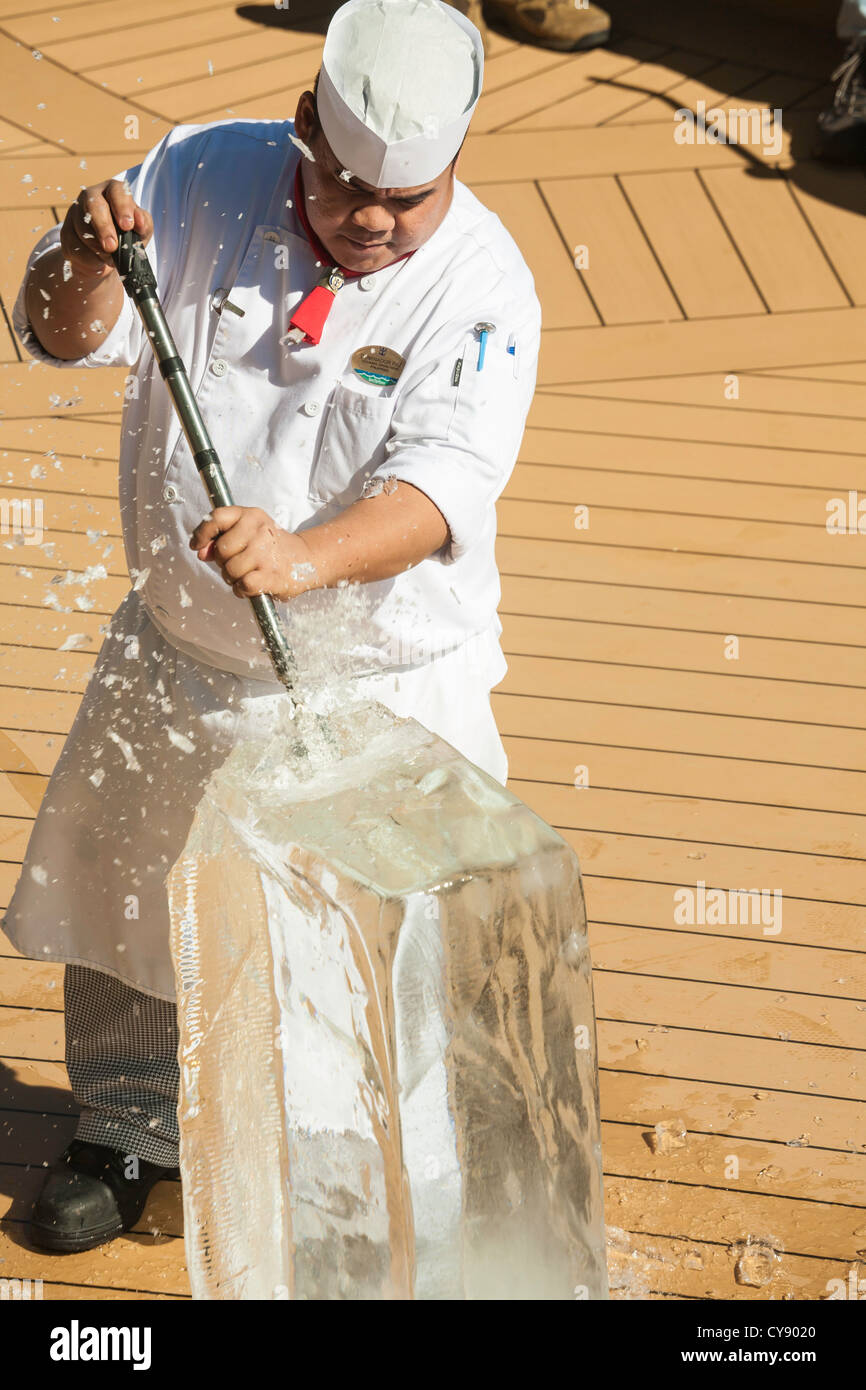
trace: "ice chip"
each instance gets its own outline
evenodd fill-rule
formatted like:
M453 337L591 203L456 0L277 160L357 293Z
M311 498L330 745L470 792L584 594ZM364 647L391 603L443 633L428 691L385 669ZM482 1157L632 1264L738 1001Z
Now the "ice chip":
M130 743L122 738L115 730L109 729L106 734L111 740L117 744L123 755L128 770L133 771L140 771L141 769Z
M316 162L315 157L310 148L298 137L290 133L288 138L301 152L303 156L313 162Z
M778 1244L773 1237L756 1237L749 1235L745 1242L738 1242L731 1248L735 1261L735 1279L738 1284L750 1287L764 1287L772 1281L777 1264L781 1258Z
M396 477L393 473L384 478L376 476L367 479L362 488L361 495L365 498L374 497L382 493L391 494L396 491L398 484Z
M172 745L187 753L191 753L195 751L196 744L187 736L181 733L170 726L166 726L166 733Z
M311 562L299 562L292 564L290 572L292 580L299 582L307 578L314 578L316 574L316 566Z
M771 1164L759 1170L756 1177L760 1181L775 1181L779 1179L783 1176L783 1171L779 1165Z
M650 1146L653 1153L666 1155L686 1146L687 1132L685 1126L681 1120L672 1121L657 1123L650 1135Z

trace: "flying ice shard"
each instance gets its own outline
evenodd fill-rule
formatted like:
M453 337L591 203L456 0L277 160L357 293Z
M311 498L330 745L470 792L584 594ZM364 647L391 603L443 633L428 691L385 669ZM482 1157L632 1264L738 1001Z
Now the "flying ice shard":
M579 864L569 845L516 797L415 721L399 719L380 704L366 703L317 723L307 710L241 741L211 779L169 883L181 1044L181 1158L188 1263L194 1297L208 1299L606 1299L594 1007Z

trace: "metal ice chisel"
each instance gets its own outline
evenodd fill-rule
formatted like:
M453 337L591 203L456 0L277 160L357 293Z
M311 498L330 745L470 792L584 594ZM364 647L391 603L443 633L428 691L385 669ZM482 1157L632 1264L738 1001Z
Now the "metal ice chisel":
M113 258L125 290L139 313L161 374L165 381L193 457L213 507L232 506L234 502L224 473L198 407L182 360L178 353L157 294L156 280L139 233L133 230L123 231L116 227L118 246ZM250 599L260 629L277 676L288 692L292 694L295 676L295 663L272 597L260 594Z

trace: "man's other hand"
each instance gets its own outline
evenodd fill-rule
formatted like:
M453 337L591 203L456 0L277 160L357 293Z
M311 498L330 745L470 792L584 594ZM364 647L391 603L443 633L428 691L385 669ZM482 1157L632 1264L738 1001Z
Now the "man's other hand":
M273 519L261 509L234 506L217 508L198 525L189 542L201 561L212 561L218 565L224 580L238 597L246 599L266 593L285 601L319 585L317 570L308 547L302 536L281 529Z

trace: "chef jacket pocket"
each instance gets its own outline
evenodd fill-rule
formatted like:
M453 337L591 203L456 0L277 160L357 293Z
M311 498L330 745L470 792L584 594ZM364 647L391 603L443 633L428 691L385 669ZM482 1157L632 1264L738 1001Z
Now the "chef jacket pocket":
M386 458L386 446L395 403L394 397L369 394L338 383L326 408L327 412L310 476L309 499L315 502L338 501L345 506L358 499L366 479Z
M446 437L450 438L456 415L466 396L470 371L475 371L475 363L470 360L472 355L473 339L472 335L468 335L463 339L459 357L455 360L451 374L450 381L452 400L452 406L446 432Z

